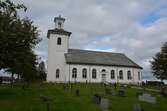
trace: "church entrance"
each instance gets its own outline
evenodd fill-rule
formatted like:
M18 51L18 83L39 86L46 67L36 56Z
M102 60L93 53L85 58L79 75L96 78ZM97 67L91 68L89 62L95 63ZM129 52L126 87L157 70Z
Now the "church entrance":
M103 83L106 82L106 74L102 73L102 81Z

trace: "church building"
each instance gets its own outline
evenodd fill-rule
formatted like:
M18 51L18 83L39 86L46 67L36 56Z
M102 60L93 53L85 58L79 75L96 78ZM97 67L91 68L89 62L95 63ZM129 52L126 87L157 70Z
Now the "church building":
M47 36L48 40L48 67L47 82L52 82L65 83L69 82L98 83L102 82L113 83L118 82L116 83L131 84L138 84L142 82L142 72L141 74L142 67L137 64L129 58L124 54L122 53L104 52L87 50L79 49L70 49L69 46L69 40L70 36L72 33L68 31L64 30L63 26L64 26L65 19L60 16L54 18L55 26L55 28L53 29L48 30Z

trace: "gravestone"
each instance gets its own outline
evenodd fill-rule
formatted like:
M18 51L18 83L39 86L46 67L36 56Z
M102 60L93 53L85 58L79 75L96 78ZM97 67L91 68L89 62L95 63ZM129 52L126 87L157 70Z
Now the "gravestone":
M111 94L113 96L117 96L118 95L117 91L112 91Z
M136 96L137 98L143 94L143 92L136 92Z
M121 89L122 90L118 90L118 96L125 96L125 91Z
M50 103L51 99L47 96L40 96L41 101L45 104L46 104L46 111L50 111Z
M92 102L96 104L100 104L101 100L101 96L97 94L94 94L92 100Z
M149 103L156 104L156 97L151 96L150 94L144 93L144 94L139 96L139 100L142 101L148 102Z
M108 99L102 98L100 103L100 107L102 111L108 111L109 107L109 104Z
M80 94L79 89L76 89L75 94L77 96L81 95Z
M143 107L142 109L140 105L141 104L135 104L134 106L134 110L132 111L144 111Z

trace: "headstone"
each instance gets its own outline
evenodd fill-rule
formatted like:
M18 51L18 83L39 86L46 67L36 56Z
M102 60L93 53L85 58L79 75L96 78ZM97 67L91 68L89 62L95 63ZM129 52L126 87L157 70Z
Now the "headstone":
M143 107L142 109L140 105L141 104L135 104L134 106L134 110L132 111L144 111Z
M156 104L156 97L151 96L150 94L144 93L144 94L139 96L139 100L142 101L148 102L149 103Z
M40 96L41 101L45 104L46 104L46 110L49 111L50 111L50 103L51 99L49 97L45 96Z
M118 96L124 96L125 94L124 90L118 90Z
M77 96L81 95L80 94L79 89L76 89L75 94Z
M102 111L108 111L109 107L109 104L108 99L102 98L100 103L100 107Z
M92 102L96 104L100 104L101 100L101 96L97 94L94 94L92 100Z
M144 93L142 92L136 92L136 97L138 97L142 95Z
M111 94L113 96L117 96L119 94L115 91L112 91Z

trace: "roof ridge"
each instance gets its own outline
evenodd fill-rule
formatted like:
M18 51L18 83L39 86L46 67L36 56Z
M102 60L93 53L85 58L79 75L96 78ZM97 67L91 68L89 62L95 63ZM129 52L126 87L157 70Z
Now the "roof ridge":
M119 54L126 55L123 53L112 52L100 51L93 50L81 49L77 49L71 48L68 50L75 50L86 51L93 52L102 53L106 53Z

